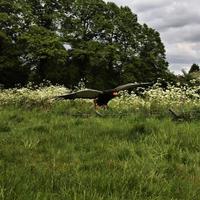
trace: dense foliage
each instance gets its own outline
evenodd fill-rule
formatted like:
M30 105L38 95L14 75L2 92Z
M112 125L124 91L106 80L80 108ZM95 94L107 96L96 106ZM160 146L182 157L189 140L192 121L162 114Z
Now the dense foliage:
M142 25L138 23L136 15L127 7L119 7L113 3L106 3L101 0L18 0L9 1L4 0L0 0L0 84L4 84L5 87L12 87L16 84L24 85L29 81L39 84L44 80L50 80L53 84L57 83L72 87L77 84L80 80L84 80L87 86L100 89L115 86L120 83L135 81L144 81L155 80L158 78L170 79L171 75L168 70L168 63L166 62L164 46L160 38L159 33L146 25Z

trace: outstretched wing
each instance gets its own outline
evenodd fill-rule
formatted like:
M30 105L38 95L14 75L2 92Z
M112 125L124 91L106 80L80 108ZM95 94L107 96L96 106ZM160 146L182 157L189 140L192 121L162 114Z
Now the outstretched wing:
M79 92L74 92L69 94L58 96L57 97L57 98L70 99L82 98L85 99L93 99L97 97L98 97L98 95L103 93L102 91L90 89L84 89L86 90L77 91Z
M151 86L153 84L151 82L148 82L144 83L130 83L123 85L121 85L113 89L113 90L117 92L121 90L125 90L132 89L139 87Z

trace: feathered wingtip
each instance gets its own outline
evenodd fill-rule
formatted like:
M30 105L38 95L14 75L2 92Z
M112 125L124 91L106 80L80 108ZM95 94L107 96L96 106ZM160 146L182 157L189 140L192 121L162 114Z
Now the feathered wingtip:
M62 95L54 97L54 98L58 100L65 99L75 99L75 94L73 93L70 94Z
M98 95L103 93L102 91L90 89L87 89L79 91L64 95L57 96L58 99L67 99L72 100L77 98L88 99L93 99L98 97Z
M126 90L139 87L152 86L153 84L153 82L144 82L140 83L134 82L136 83L130 83L123 85L121 85L117 87L114 89L115 91Z

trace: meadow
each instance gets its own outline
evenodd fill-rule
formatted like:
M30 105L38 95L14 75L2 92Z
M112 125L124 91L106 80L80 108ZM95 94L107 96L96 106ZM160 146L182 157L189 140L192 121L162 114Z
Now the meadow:
M0 95L0 200L26 200L46 199L59 200L149 200L200 200L200 189L199 185L200 177L200 138L199 134L200 126L199 110L200 106L199 100L198 87L191 88L175 86L170 86L164 90L158 86L154 86L140 96L125 93L119 98L112 100L109 105L110 110L100 110L101 115L96 115L91 100L62 101L52 97L69 92L66 88L59 86L43 86L36 88L29 87L17 89L1 90ZM169 108L174 110L180 118L176 118L169 112Z

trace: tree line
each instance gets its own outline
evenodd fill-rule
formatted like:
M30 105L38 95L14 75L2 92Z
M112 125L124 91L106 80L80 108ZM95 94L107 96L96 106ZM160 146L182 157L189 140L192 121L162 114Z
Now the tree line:
M133 13L129 7L120 7L113 3L106 3L101 0L14 0L10 1L4 0L0 0L0 83L7 87L13 87L17 84L24 85L31 81L36 84L43 82L43 80L48 80L55 84L63 84L68 87L72 88L81 80L85 82L86 86L101 89L109 88L121 84L128 82L143 81L154 81L160 78L167 79L172 79L173 75L169 71L165 53L165 48L161 40L159 33L145 24L140 24L137 19L137 15Z

